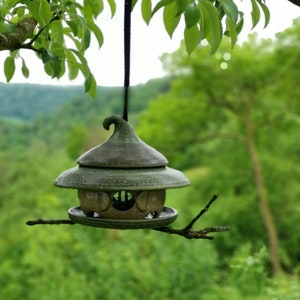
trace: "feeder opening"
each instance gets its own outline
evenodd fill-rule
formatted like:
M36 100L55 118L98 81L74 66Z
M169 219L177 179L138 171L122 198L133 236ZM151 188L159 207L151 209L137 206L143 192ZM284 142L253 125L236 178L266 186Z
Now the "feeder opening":
M116 209L122 211L128 210L132 208L135 202L135 200L133 196L130 192L126 191L120 191L116 193L113 196L112 206Z

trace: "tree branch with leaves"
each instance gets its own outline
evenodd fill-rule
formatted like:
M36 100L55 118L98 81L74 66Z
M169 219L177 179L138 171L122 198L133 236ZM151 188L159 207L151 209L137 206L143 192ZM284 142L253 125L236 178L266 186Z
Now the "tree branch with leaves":
M77 78L79 72L83 74L85 81L85 89L91 96L95 96L97 84L85 57L86 50L90 47L91 35L95 37L99 47L102 46L104 38L101 30L97 24L97 19L108 4L112 17L114 16L117 8L116 0L88 0L84 1L72 0L37 0L7 1L2 0L0 7L0 51L9 50L10 52L4 64L4 72L8 83L15 73L15 59L22 58L22 72L26 79L29 75L29 69L26 64L26 60L21 56L21 50L25 49L35 51L38 57L43 63L46 74L53 78L60 78L67 72L70 80ZM148 25L158 11L162 11L165 29L171 38L182 18L185 26L183 36L188 54L192 53L202 40L207 40L211 47L211 53L216 52L224 35L229 36L233 47L244 25L244 14L239 8L236 0L162 0L158 1L150 0L132 0L132 11L138 2L140 2L141 15ZM258 24L263 13L266 27L270 17L269 12L264 0L250 0L252 7L251 13L253 28Z

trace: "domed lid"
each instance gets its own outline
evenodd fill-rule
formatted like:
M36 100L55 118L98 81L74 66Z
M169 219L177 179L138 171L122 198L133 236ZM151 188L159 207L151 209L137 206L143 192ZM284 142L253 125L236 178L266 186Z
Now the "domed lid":
M166 166L168 163L167 159L158 151L145 143L139 138L136 135L133 129L128 122L118 116L112 116L105 119L102 126L108 131L111 124L115 125L114 131L110 138L101 144L91 149L79 157L77 161L80 166L90 167L111 168L141 168Z
M115 129L111 137L101 144L88 151L79 157L78 161L79 166L65 171L59 175L54 184L59 187L95 190L108 190L113 191L120 190L153 190L183 187L189 185L189 180L179 171L167 167L168 160L162 154L139 139L130 125L124 120L119 117L113 116L104 120L103 124L104 128L108 130L111 124L115 124Z

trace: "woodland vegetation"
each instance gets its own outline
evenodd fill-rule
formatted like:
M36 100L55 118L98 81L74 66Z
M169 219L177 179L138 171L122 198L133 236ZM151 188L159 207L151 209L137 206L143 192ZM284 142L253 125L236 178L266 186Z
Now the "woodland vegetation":
M183 170L192 183L190 187L168 191L166 205L177 208L180 214L173 226L180 228L188 223L215 193L220 195L208 213L201 218L197 226L230 225L230 232L215 234L215 240L190 240L149 230L112 230L91 228L78 225L41 226L27 227L24 223L30 219L46 218L65 219L68 208L78 205L76 191L53 188L53 181L62 171L75 165L77 157L83 152L104 140L108 134L100 125L103 119L112 114L120 114L122 89L118 88L101 88L95 100L85 96L66 94L65 100L48 110L34 105L35 98L27 92L22 94L33 114L23 118L18 113L8 115L19 103L10 101L11 109L6 108L6 112L0 123L0 204L1 208L0 299L62 299L172 299L295 300L300 298L300 229L299 225L300 165L300 113L299 62L300 20L295 20L293 27L277 35L276 40L258 40L256 36L249 36L248 41L232 50L225 39L213 56L209 55L210 47L203 44L195 49L191 56L183 55L184 48L164 56L163 63L171 76L132 88L129 121L143 140L165 154L171 166ZM20 94L15 86L11 95Z

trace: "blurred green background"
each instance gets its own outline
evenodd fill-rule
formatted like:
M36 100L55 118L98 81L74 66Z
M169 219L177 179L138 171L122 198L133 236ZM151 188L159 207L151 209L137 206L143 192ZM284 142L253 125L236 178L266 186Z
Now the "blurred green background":
M211 299L273 299L292 300L300 299L299 263L300 253L299 197L300 193L300 59L299 55L300 33L300 20L295 20L292 27L277 35L276 40L259 40L254 34L231 52L229 43L224 42L215 55L209 56L210 48L203 44L188 58L182 49L163 56L163 63L170 75L132 88L129 119L140 137L168 157L170 166L183 170L192 183L188 188L168 191L166 205L177 209L180 215L173 226L179 228L185 226L205 205L213 194L219 194L219 198L205 215L195 224L195 229L219 225L230 225L230 232L215 234L215 240L190 240L150 230L116 230L91 228L79 225L39 226L29 227L24 224L28 219L66 219L68 208L78 205L76 191L54 188L53 181L62 171L76 165L76 158L82 153L106 139L109 134L101 126L102 119L113 114L121 114L122 88L100 88L97 99L90 99L76 87L54 87L17 84L0 84L0 233L0 298L12 300L55 299Z

